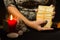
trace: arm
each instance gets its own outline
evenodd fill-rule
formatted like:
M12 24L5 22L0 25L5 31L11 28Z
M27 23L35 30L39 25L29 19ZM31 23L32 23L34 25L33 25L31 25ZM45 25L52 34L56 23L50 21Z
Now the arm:
M52 28L41 28L41 26L39 24L43 23L43 21L30 21L25 17L17 10L15 6L8 6L8 8L7 8L9 13L11 13L11 14L16 16L20 19L22 19L25 23L26 24L30 27L39 31L42 30L50 30Z

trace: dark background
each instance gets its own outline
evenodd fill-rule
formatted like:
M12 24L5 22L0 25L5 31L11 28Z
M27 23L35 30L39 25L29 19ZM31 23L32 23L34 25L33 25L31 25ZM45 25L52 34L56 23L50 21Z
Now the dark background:
M60 30L47 31L42 31L40 32L33 30L30 32L23 33L25 34L23 35L22 38L20 36L17 38L13 40L21 40L19 39L24 40L59 40L60 38ZM7 13L6 9L3 3L3 0L0 0L0 25L2 25L3 20L4 20ZM53 21L56 22L60 22L60 8L59 4L60 6L60 1L58 0L56 0L56 12L55 17ZM14 39L10 39L8 38L4 35L1 36L2 40L12 40ZM4 33L4 31L3 33L1 29L0 32L2 32L3 35ZM0 33L0 35L1 35L1 34Z
M5 6L3 2L3 0L0 0L0 25L2 25L3 19L5 19L7 12Z

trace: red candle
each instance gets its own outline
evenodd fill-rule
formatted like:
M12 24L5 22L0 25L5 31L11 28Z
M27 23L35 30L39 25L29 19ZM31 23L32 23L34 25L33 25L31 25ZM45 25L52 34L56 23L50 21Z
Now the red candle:
M12 31L16 31L16 28L17 20L13 18L12 14L8 20L7 20L9 31L14 32Z

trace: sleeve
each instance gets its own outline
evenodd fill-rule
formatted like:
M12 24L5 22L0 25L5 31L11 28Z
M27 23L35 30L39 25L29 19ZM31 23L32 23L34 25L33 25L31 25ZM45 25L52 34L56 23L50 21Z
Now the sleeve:
M4 3L6 7L7 7L12 4L13 6L14 2L13 0L4 0Z

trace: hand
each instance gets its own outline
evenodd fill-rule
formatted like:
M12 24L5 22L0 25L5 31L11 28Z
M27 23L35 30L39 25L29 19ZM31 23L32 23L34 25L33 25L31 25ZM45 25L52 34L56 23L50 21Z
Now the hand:
M32 21L30 22L30 26L34 29L39 30L37 31L48 30L53 30L53 28L47 28L41 27L40 23L41 24L45 22L46 21L44 21L40 19L41 20Z

